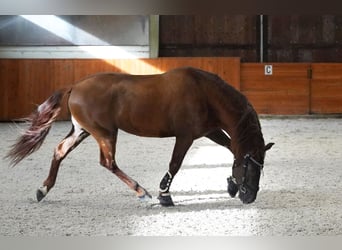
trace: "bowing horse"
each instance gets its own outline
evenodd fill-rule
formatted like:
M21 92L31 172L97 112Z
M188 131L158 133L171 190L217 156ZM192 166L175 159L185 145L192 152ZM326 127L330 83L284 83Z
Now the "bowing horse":
M265 144L258 116L256 112L245 96L216 75L196 68L186 67L175 69L161 74L151 75L134 75L119 73L101 73L89 76L68 88L57 91L38 107L27 119L30 124L27 130L19 138L9 151L7 155L12 165L16 165L27 156L39 149L61 110L63 97L67 97L67 105L71 115L72 126L70 132L55 148L48 176L36 193L37 200L41 201L54 186L60 165L64 158L86 138L90 135L94 137L100 149L100 164L113 173L132 189L139 198L152 198L148 191L126 174L118 167L115 157L118 129L140 136L153 137L176 137L175 144L168 170L160 183L158 199L163 206L174 206L170 191L171 183L181 166L183 159L195 139L206 137L230 150L234 156L232 175L228 180L228 192L233 198L239 191L239 198L244 203L250 203L255 201L259 187L260 174L264 164L265 152L272 147L273 143Z

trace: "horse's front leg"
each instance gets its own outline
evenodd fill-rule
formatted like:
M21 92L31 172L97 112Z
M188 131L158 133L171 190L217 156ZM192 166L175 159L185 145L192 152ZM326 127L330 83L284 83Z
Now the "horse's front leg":
M178 171L188 150L192 144L193 143L193 139L189 137L176 137L176 141L173 152L171 160L169 166L169 170L162 179L160 183L159 195L158 198L162 206L174 206L174 204L169 191L172 181L174 177Z
M216 129L218 130L215 130L206 135L206 137L218 144L227 148L232 152L231 145L231 139L220 129Z

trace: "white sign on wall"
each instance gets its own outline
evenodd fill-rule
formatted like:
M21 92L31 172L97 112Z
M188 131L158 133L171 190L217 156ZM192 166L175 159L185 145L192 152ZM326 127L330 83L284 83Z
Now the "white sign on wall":
M264 71L265 75L272 75L273 73L273 66L271 65L265 65L265 73Z

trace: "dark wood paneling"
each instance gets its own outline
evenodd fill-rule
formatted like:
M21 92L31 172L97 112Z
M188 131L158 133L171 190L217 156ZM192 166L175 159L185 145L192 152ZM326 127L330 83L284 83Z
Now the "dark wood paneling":
M342 35L342 16L332 15L301 15L279 16L272 16L268 16L268 31L267 48L268 56L266 60L277 62L342 62L342 47L341 43Z
M225 15L205 16L201 15L183 16L177 16L160 16L160 56L171 56L175 57L190 56L236 56L240 57L245 61L256 61L257 57L256 15Z
M191 56L236 56L241 58L241 62L259 62L260 48L260 24L258 15L225 15L205 16L201 15L185 16L162 16L160 18L160 56L174 57ZM342 15L268 15L264 17L264 28L263 33L264 43L264 62L304 62L308 63L319 62L342 62Z

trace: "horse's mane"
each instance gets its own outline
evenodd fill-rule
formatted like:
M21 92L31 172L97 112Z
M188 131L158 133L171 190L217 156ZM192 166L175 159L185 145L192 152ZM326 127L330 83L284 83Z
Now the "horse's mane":
M194 77L199 81L202 82L204 86L208 93L210 88L216 90L213 92L215 100L219 102L225 109L235 113L239 113L241 116L244 112L244 109L248 106L248 102L247 98L232 86L226 82L221 78L217 75L209 72L198 69L192 69L194 73Z
M237 123L236 126L235 131L237 131L237 143L240 145L239 148L245 150L254 150L254 154L259 154L260 150L263 154L264 145L264 141L258 116L256 112L252 106L248 103L248 108Z
M240 92L230 85L226 83L223 79L216 75L208 72L196 69L196 75L201 78L205 80L204 82L212 88L212 87L216 90L212 93L214 93L214 99L221 104L223 108L229 112L234 113L238 120L234 128L236 132L236 136L235 140L241 150L253 150L260 149L264 147L264 141L263 136L261 130L261 126L256 112L245 96Z

